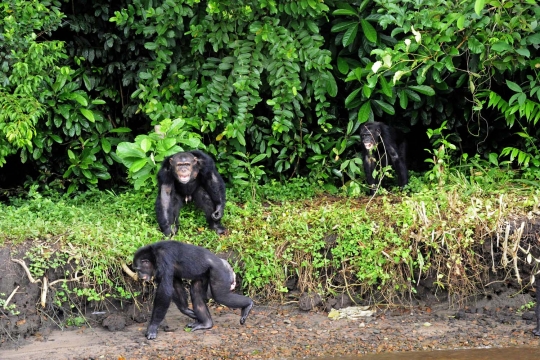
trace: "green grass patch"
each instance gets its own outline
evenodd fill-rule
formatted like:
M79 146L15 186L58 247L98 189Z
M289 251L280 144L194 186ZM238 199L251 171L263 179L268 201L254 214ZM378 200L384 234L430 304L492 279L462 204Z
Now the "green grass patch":
M430 275L438 286L458 296L466 296L476 291L486 279L487 270L492 265L482 249L484 242L493 240L508 215L523 216L538 204L538 190L491 183L488 192L470 177L455 176L447 186L431 188L413 176L408 192L370 197L364 196L353 198L338 194L320 193L320 187L297 180L285 185L274 183L261 187L255 198L238 190L229 190L223 222L230 234L221 237L206 228L205 216L190 204L180 211L180 232L173 239L206 247L215 252L232 251L234 270L241 275L245 292L262 300L282 300L287 292L286 281L295 277L299 291L315 291L325 295L346 292L386 299L388 303L414 292L420 278ZM110 297L125 299L133 297L133 291L120 266L123 261L129 265L136 248L161 239L154 213L155 191L128 191L123 193L105 192L89 192L74 198L59 196L43 197L35 192L25 199L13 199L9 205L3 205L0 214L0 244L25 244L28 249L24 258L34 277L40 278L48 271L60 268L66 269L65 279L79 278L57 292L59 297L65 296L64 290L90 301L102 301Z

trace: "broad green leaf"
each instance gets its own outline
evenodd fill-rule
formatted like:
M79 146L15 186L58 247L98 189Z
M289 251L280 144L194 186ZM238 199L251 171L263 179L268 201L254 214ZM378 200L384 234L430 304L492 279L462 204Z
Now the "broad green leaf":
M140 148L137 144L125 142L123 142L117 145L116 154L121 158L135 157L138 158L146 158L145 154Z
M358 23L355 23L352 27L348 28L346 32L344 34L342 39L342 43L344 47L346 47L350 45L354 40L357 34L358 28Z
M384 76L380 76L379 79L379 83L381 86L382 91L386 96L391 97L393 96L392 88Z
M88 107L88 103L86 99L86 98L81 95L77 93L71 93L68 98L76 101L81 105L86 107L87 105Z
M337 64L339 72L345 75L348 74L349 70L349 66L347 62L344 58L340 57L337 58Z
M355 11L347 9L338 9L333 12L333 15L339 15L352 16L356 16L358 15Z
M345 100L345 105L347 108L349 104L355 99L357 95L362 89L363 88L357 88L350 94L349 95Z
M485 5L485 0L475 0L475 4L474 9L476 14L479 16Z
M472 53L478 54L482 52L484 50L485 46L475 37L470 37L468 40L468 46Z
M395 114L395 110L393 106L392 105L380 100L374 100L375 103L380 106L383 111L390 115L394 115Z
M137 172L143 168L148 162L148 161L145 157L144 159L140 159L133 162L129 169L129 171L133 173Z
M529 44L537 45L540 44L540 32L536 32L536 33L527 37L526 38L526 42Z
M493 51L500 52L512 50L512 46L502 41L496 42L498 43L493 44L491 48Z
M363 19L362 18L361 23L362 29L365 36L370 42L376 42L377 40L377 33L375 29L367 20Z
M73 152L69 149L66 151L68 152L68 156L70 160L75 160L75 156Z
M523 91L521 87L517 84L516 83L509 80L506 80L506 83L509 88L515 92L517 92L522 93Z
M372 111L370 101L366 101L361 107L358 112L358 119L360 123L364 123L368 121L370 117Z
M400 107L401 105L402 109L406 109L408 105L408 97L406 92L404 91L406 90L401 90L399 94L400 102Z
M413 86L409 86L409 88L419 93L430 96L436 95L434 89L429 86L425 85L415 85Z
M152 141L147 137L141 141L141 142L140 146L143 152L144 150L145 154L147 152L151 149L152 145Z
M251 162L251 164L254 164L266 158L266 154L260 154L256 156Z
M337 84L334 77L331 72L327 72L326 75L327 80L326 83L326 89L328 93L331 97L335 97L337 95L338 89Z
M121 128L116 128L109 131L109 132L114 133L124 133L131 132L131 129L126 127L119 127Z
M525 57L530 57L530 51L526 48L518 48L520 49L516 49L516 52L521 55Z
M456 25L460 30L464 29L465 16L462 13L458 18L456 24Z
M343 21L338 23L331 28L331 32L339 32L350 28L354 26L358 26L358 22L356 21Z
M95 122L94 115L92 111L87 109L81 108L80 111L86 119L87 118L91 123Z
M111 145L108 139L105 138L101 138L101 142L102 148L105 153L109 153L111 150Z

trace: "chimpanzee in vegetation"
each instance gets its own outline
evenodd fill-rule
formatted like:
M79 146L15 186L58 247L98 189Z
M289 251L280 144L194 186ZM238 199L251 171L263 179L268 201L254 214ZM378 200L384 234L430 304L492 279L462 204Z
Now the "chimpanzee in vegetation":
M212 298L217 302L231 308L241 308L240 324L244 324L253 306L253 301L248 297L233 293L235 282L235 275L227 261L220 258L205 248L175 241L161 241L145 246L137 250L134 256L133 265L139 278L147 281L154 277L158 285L155 297L151 319L145 336L149 339L156 339L158 326L164 318L172 299L182 313L196 321L188 325L193 331L212 328L213 324L205 299L206 292L209 285ZM191 280L190 291L193 309L188 309L187 296L182 284L182 279Z
M181 152L165 158L158 173L158 194L155 205L157 220L161 230L166 236L170 236L178 231L178 218L179 212L183 205L193 199L196 205L204 211L210 228L215 230L220 235L226 232L220 221L223 216L225 201L225 184L217 170L214 162L210 156L199 150L193 150L188 152Z
M374 195L378 186L378 179L373 178L373 172L379 162L382 169L390 163L397 174L399 187L404 187L408 182L408 177L406 161L406 142L396 130L380 122L371 122L361 125L360 135L362 140L363 156L363 164L367 183L370 187L370 194Z

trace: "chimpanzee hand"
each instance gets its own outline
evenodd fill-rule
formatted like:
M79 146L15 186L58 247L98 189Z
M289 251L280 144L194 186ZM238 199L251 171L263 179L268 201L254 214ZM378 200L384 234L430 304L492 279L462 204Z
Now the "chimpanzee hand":
M223 216L223 206L217 206L215 211L212 214L212 219L215 221L219 221Z

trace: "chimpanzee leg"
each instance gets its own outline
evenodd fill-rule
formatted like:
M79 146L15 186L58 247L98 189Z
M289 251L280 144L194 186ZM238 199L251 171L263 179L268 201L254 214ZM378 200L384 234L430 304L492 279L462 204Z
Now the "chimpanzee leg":
M253 306L253 301L248 297L231 292L230 287L230 278L228 270L221 264L220 266L216 266L210 270L210 284L214 300L219 303L232 308L241 308L241 313L240 324L244 324Z
M180 311L185 315L193 319L197 319L197 317L194 312L194 311L188 308L187 295L186 291L184 287L181 279L174 279L174 285L173 300Z
M392 164L397 174L398 179L398 183L400 187L407 185L408 181L408 176L406 163L405 158L405 153L400 151L405 151L404 145L397 149L395 144L388 144L387 142L386 147L387 151L390 156Z
M183 203L181 198L175 190L173 184L162 184L159 189L159 193L155 204L157 219L160 228L164 235L168 237L177 232L178 226L178 215ZM171 230L171 225L175 224L174 230Z
M147 328L146 335L147 339L151 340L157 338L157 330L159 325L163 320L166 314L170 304L172 296L173 290L172 286L167 282L161 282L158 286L155 296L152 314L150 322Z
M196 322L187 325L193 330L191 331L209 329L213 327L211 316L205 301L205 297L207 289L207 283L200 280L192 280L190 290L193 307L193 310L196 316Z
M209 228L214 230L220 235L226 232L226 228L221 224L221 220L214 220L212 215L215 210L215 206L212 200L209 195L204 188L200 187L194 192L193 197L194 201L197 206L204 211Z
M375 169L377 162L377 160L369 150L364 150L363 161L363 165L367 184L370 188L370 194L373 195L375 194L377 186L376 185L377 181L373 178L373 172ZM377 151L375 149L371 151Z
M533 330L533 334L537 336L540 336L540 277L539 275L535 275L535 279L536 297L536 305L535 312L537 319L537 327Z

